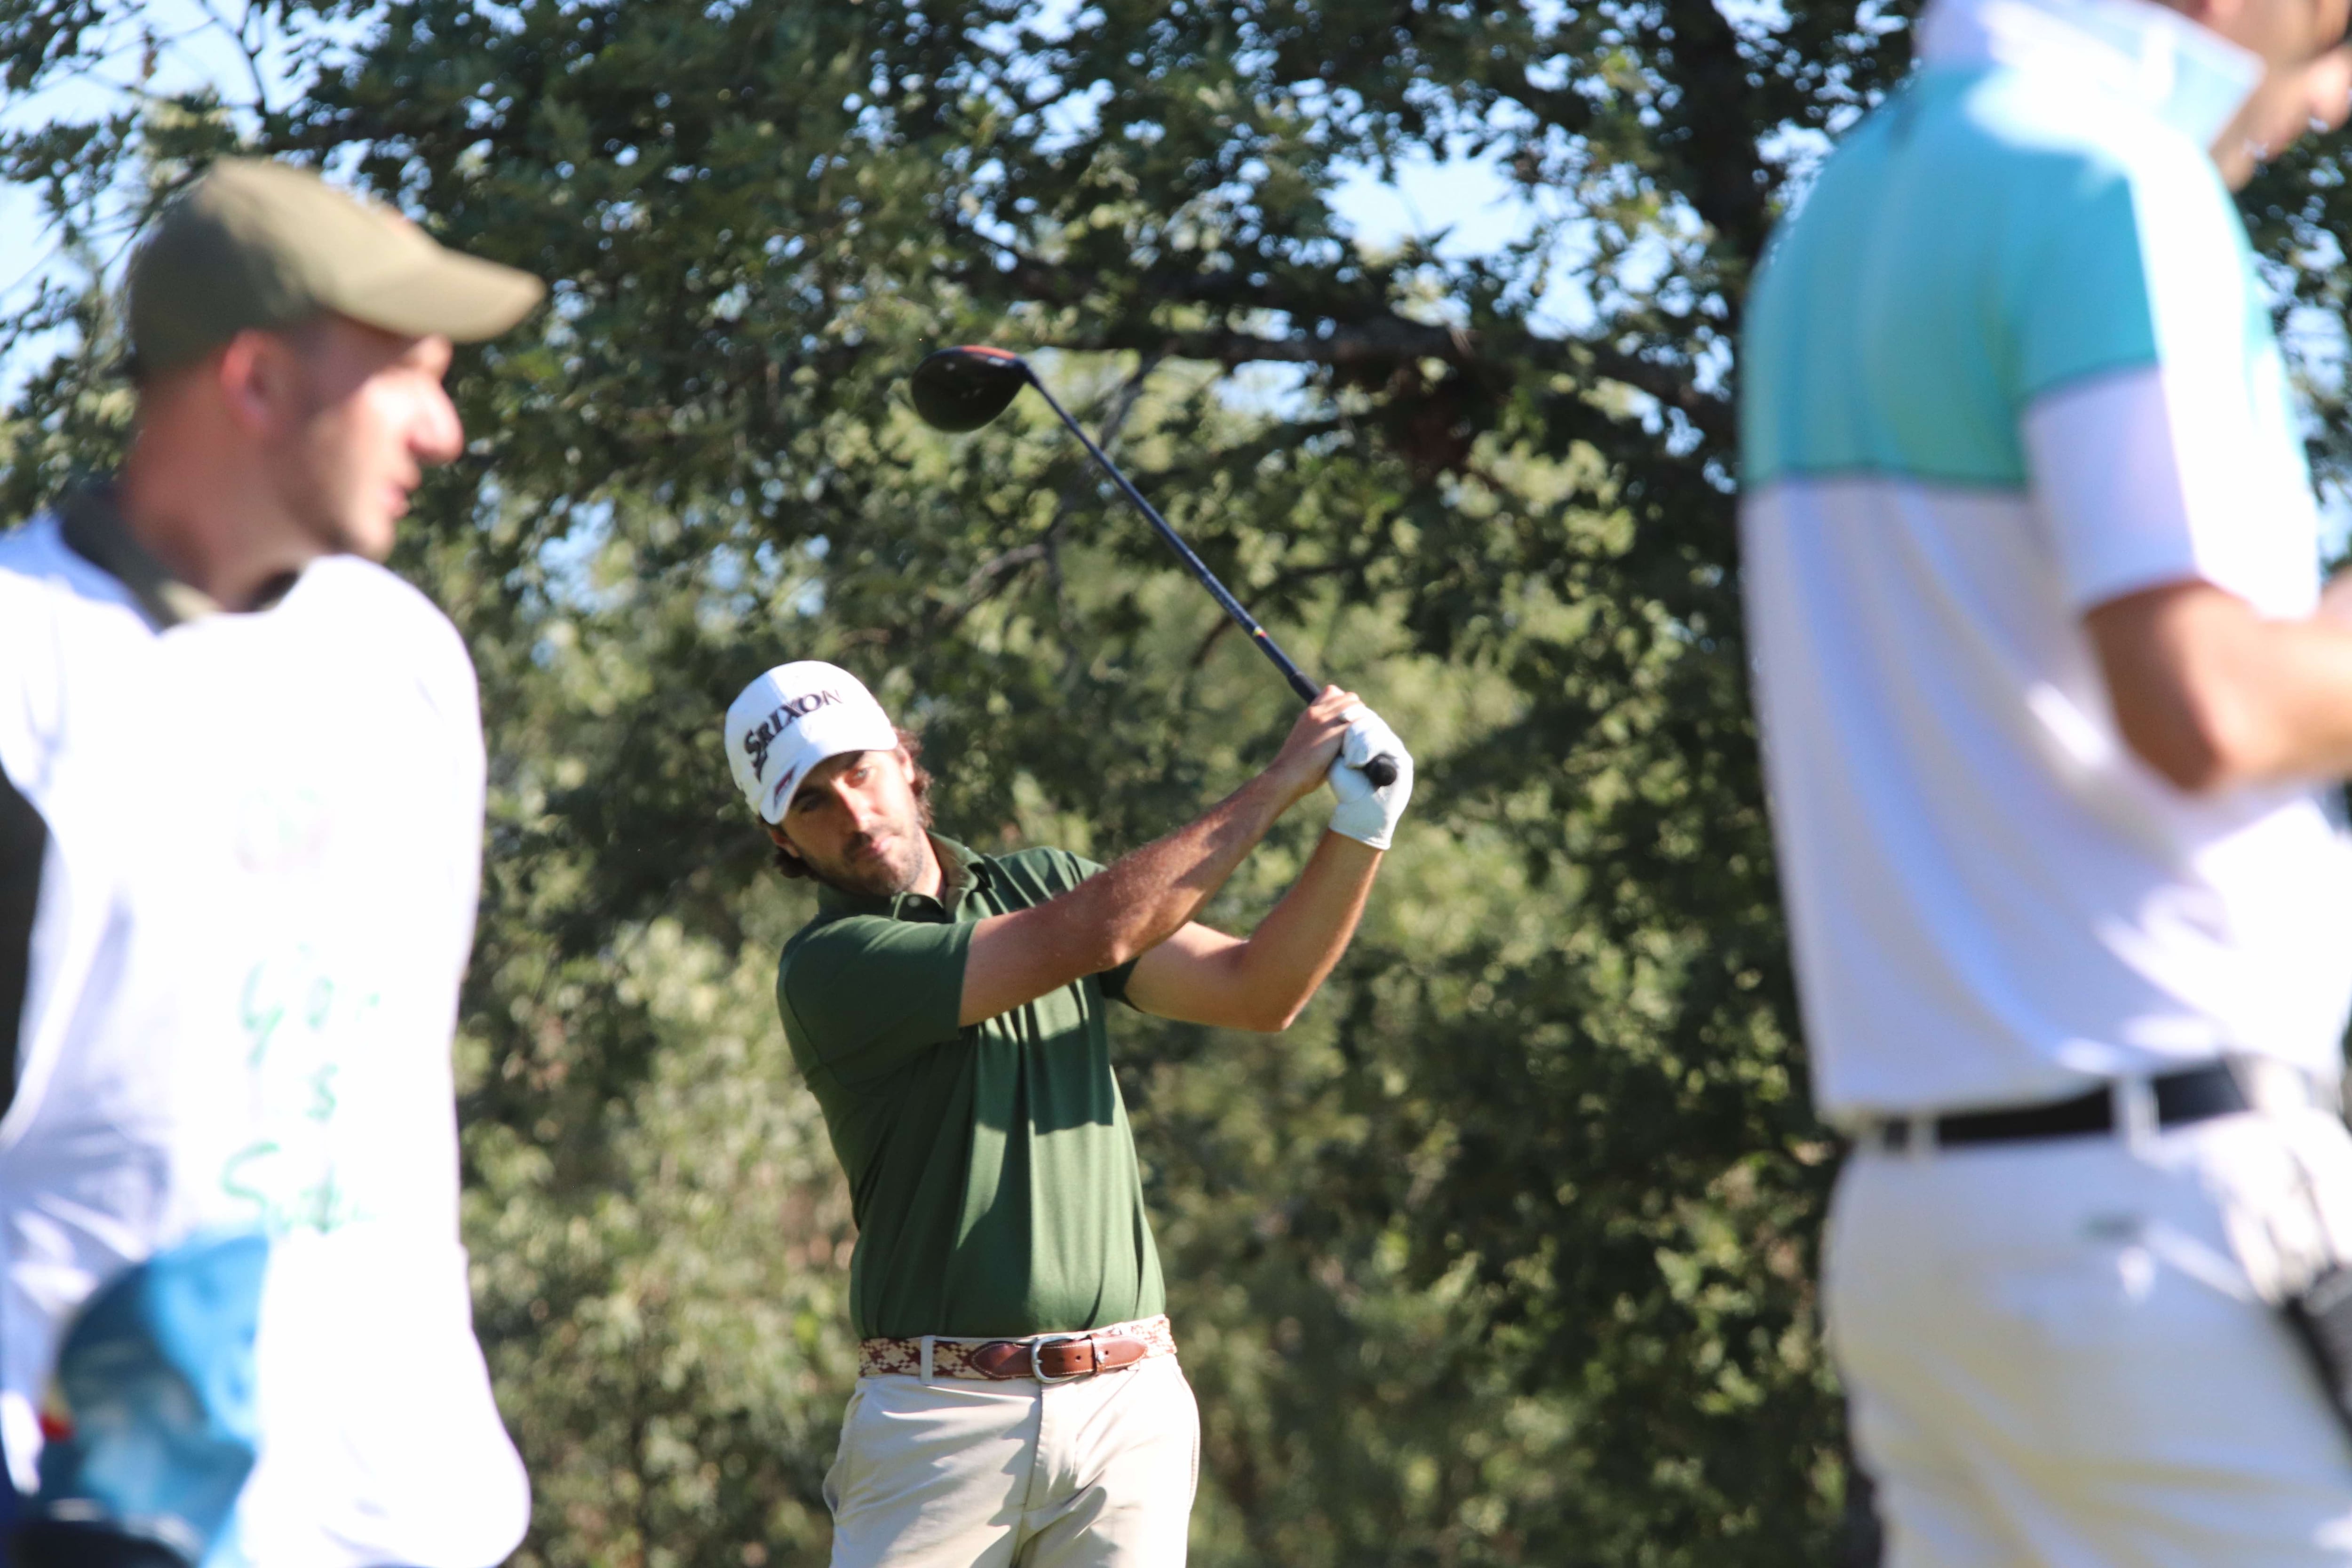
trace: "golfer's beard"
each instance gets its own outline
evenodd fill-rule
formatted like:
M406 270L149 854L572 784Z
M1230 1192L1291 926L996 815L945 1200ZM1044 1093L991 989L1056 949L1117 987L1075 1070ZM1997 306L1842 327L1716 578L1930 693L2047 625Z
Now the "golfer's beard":
M922 868L921 829L910 824L906 830L893 833L892 849L881 858L856 863L822 864L814 860L803 860L816 879L841 892L863 898L888 899L913 887Z

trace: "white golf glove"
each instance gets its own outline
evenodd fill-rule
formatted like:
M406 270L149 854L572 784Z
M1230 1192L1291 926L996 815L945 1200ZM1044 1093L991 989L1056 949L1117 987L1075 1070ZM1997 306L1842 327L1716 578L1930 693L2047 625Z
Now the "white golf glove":
M1390 847L1393 832L1409 802L1413 780L1413 759L1391 729L1372 711L1358 704L1345 715L1350 721L1340 752L1326 776L1339 800L1328 825L1330 830L1383 850ZM1394 783L1376 790L1360 768L1373 757L1384 754L1392 759L1398 771Z

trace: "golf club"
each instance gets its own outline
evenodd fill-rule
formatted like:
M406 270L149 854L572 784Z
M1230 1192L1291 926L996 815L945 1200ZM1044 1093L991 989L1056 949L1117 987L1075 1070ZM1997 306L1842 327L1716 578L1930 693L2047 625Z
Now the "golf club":
M1021 355L991 346L967 345L940 349L922 359L909 378L909 394L916 411L930 426L957 435L979 429L1004 412L1024 385L1034 388L1237 626L1245 631L1302 700L1311 702L1320 690L1297 666L1051 394ZM1360 770L1375 788L1385 788L1398 777L1395 759L1383 753L1369 760Z

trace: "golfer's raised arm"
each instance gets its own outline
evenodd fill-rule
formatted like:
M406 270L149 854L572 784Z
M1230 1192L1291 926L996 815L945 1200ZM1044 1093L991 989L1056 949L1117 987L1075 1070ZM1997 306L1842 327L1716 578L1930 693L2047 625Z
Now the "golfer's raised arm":
M1151 950L1181 930L1218 890L1276 819L1323 783L1346 739L1356 697L1328 687L1297 721L1275 761L1265 771L1192 823L1121 858L1078 887L1030 909L982 921L972 933L964 972L960 1022L968 1026L1023 1005L1080 977L1117 968Z
M1126 987L1126 1000L1142 1012L1179 1021L1271 1033L1286 1030L1319 988L1356 932L1383 851L1333 831L1324 835L1299 879L1248 938L1239 938L1192 922L1139 958Z

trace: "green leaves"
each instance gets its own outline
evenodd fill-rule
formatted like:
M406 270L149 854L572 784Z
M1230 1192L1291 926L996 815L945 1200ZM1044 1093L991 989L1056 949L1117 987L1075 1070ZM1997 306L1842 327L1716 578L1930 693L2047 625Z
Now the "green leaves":
M205 153L238 140L329 165L397 201L448 241L548 276L551 307L507 340L462 353L453 384L472 443L425 491L397 560L466 629L483 682L493 783L484 907L462 1037L470 1234L483 1333L541 1499L527 1563L721 1565L823 1562L822 1479L852 1367L843 1312L847 1205L765 995L775 952L809 901L776 876L728 780L716 725L729 698L769 663L824 657L856 668L924 740L942 826L982 847L1048 841L1106 859L1176 825L1271 754L1291 699L1038 409L950 441L911 417L900 378L941 342L1020 345L1308 670L1360 689L1422 756L1422 785L1359 946L1298 1028L1270 1040L1122 1018L1126 1079L1207 1443L1195 1545L1204 1563L1778 1564L1823 1561L1840 1509L1839 1423L1809 1284L1827 1152L1808 1114L1746 694L1734 550L1729 342L1785 170L1885 85L1906 45L1874 5L1732 20L1709 5L1100 4L1055 25L1016 5L415 2L264 13L311 62L272 102L124 100L111 120L33 128L0 143L0 173L46 187L61 234L117 233ZM111 462L128 405L93 237L23 330L63 330L68 350L17 393L2 505L23 516L72 468ZM1359 246L1337 216L1344 180L1417 155L1483 157L1548 204L1525 242L1477 256L1440 245ZM0 9L0 67L21 85L68 58L98 10ZM1263 849L1214 912L1246 927L1284 888L1319 825L1310 806Z

